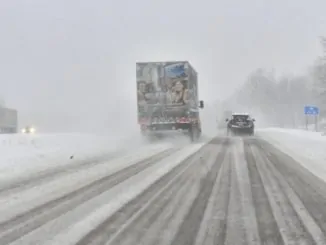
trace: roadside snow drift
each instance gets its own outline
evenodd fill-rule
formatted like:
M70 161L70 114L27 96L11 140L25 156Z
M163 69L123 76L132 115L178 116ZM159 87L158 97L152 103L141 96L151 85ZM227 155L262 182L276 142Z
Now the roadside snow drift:
M120 138L104 136L84 134L47 134L23 135L17 134L15 135L0 135L0 181L22 176L28 174L42 171L46 169L55 167L62 166L84 160L97 160L106 156L118 150L122 150L130 148L140 147L140 141L129 139L127 144L125 138Z
M326 181L326 137L319 132L314 132L302 130L294 129L290 129L270 128L268 129L263 129L257 130L257 135L265 139L281 150L289 155L302 164L306 168L319 177Z

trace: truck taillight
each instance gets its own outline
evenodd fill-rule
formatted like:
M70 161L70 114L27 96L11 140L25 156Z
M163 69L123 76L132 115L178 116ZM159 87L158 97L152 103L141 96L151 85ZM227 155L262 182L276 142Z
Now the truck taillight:
M139 124L143 125L144 124L148 124L149 120L145 118L141 118L140 120L139 118Z
M180 123L190 123L190 122L189 118L183 117L182 118L178 118L177 122Z

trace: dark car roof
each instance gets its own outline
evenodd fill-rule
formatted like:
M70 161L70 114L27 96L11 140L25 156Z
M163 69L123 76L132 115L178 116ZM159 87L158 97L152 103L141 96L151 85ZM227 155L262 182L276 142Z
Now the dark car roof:
M232 116L249 116L249 114L247 113L233 113Z
M235 114L231 116L234 118L235 117L248 118L251 116L247 115L239 114Z

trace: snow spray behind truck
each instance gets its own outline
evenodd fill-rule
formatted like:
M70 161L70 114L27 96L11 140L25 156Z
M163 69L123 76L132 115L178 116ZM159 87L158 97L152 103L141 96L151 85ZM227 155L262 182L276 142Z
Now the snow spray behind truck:
M144 136L156 135L161 133L174 132L182 131L189 135L190 139L195 142L200 136L202 131L200 118L199 109L204 107L203 101L198 101L198 74L187 61L177 61L173 62L142 62L136 63L137 92L138 112L138 121L141 131Z

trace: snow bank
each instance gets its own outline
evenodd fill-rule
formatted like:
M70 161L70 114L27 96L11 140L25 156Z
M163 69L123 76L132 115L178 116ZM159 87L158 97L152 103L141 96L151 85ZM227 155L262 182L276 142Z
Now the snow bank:
M313 173L326 181L326 137L319 132L314 132L297 129L290 129L271 128L267 129L263 129L257 130L257 135L267 140L278 148L292 157Z
M95 135L77 134L46 134L24 135L20 134L12 135L0 135L0 180L17 177L26 173L39 172L45 169L57 167L92 159L94 160L102 158L118 150L121 150L139 147L141 142L134 137L122 138ZM69 158L73 155L73 159Z

